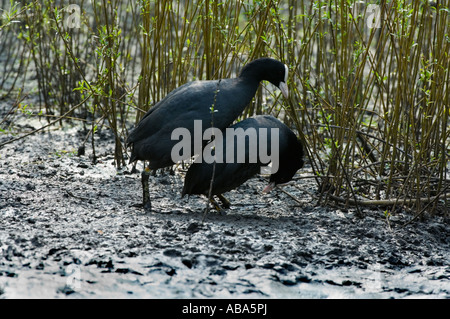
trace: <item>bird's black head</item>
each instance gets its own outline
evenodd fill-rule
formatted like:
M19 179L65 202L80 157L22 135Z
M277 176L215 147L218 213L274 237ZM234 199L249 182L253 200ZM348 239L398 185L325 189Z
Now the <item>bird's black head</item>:
M270 58L261 58L251 62L244 66L240 74L240 77L253 79L259 82L263 80L267 80L268 81L279 88L284 96L287 98L288 96L287 80L288 76L288 67L280 61Z
M293 175L294 176L298 169L302 168L304 164L303 157L303 147L301 142L296 137L292 132L292 135L289 135L288 147L280 154L280 158L279 167L276 173L272 174L269 180L269 184L264 190L265 194L271 191L275 186L286 183L292 180Z

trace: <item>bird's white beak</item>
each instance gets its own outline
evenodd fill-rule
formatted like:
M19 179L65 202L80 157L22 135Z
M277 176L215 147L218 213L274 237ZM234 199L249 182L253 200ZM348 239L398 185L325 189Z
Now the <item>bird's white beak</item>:
M286 83L284 82L280 82L279 87L284 97L287 99L289 95L289 91Z
M289 70L286 64L285 65L285 74L284 81L280 82L279 87L283 95L287 100L289 93L287 85L288 76Z
M272 182L266 186L263 190L262 192L265 193L269 193L275 186L275 182Z

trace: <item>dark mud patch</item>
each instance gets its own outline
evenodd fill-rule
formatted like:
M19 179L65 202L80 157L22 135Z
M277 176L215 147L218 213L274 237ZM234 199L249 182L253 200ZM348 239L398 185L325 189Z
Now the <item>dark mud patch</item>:
M6 146L0 150L0 298L189 298L193 297L244 298L450 298L450 230L448 216L436 216L401 227L410 216L396 215L391 217L389 228L382 210L364 210L365 219L357 218L355 211L318 207L312 195L316 190L315 184L305 179L286 187L286 191L299 198L299 203L278 189L267 195L260 195L265 183L256 177L228 195L233 205L225 216L211 212L202 223L205 200L199 197L180 198L183 172L178 169L174 175L160 173L150 179L154 213L145 213L134 205L141 202L140 174L130 174L131 167L118 172L113 165L113 140L108 134L98 135L98 164L92 165L89 147L84 156L75 156L81 137L75 129L45 132ZM1 141L10 137L2 134Z

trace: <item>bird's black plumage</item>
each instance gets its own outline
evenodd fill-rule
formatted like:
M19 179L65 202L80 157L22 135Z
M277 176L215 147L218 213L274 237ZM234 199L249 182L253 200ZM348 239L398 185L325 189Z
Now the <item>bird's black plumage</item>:
M193 135L194 120L201 120L203 131L211 126L211 107L214 103L214 127L221 129L228 127L238 117L253 98L261 80L267 80L278 87L284 88L283 93L287 94L287 90L285 85L287 69L281 62L270 58L262 58L251 62L245 66L237 78L205 81L195 81L187 83L174 90L148 111L128 137L127 144L132 146L131 157L130 161L143 160L149 161L149 167L153 169L166 167L174 164L171 158L171 150L178 141L170 139L174 129L180 127L187 128Z
M259 172L261 167L269 163L263 163L260 159L260 153L255 157L259 160L255 163L249 162L251 147L248 142L249 138L247 138L244 148L245 154L245 162L239 164L236 157L239 148L235 134L230 134L226 131L221 142L217 141L216 145L222 145L224 150L224 156L222 162L208 163L203 160L193 163L189 168L186 174L182 196L189 194L199 194L208 195L213 171L215 164L214 178L211 193L213 195L219 195L238 187L250 178ZM257 134L257 140L258 146L252 149L259 152L262 134L266 134L267 138L267 154L272 154L270 129L278 128L279 161L278 170L270 176L270 189L279 184L289 182L295 174L303 165L303 148L301 143L293 132L284 124L277 119L271 116L263 115L265 116L256 116L242 121L229 128L235 130L241 127L244 131L250 128L254 128ZM234 161L228 163L224 160L231 147L226 147L228 139L234 139ZM267 128L267 134L258 129Z
M211 107L214 106L214 128L224 129L233 123L251 101L255 94L260 82L266 80L278 87L287 98L288 91L286 85L288 70L285 64L270 58L261 58L248 63L242 70L237 78L203 81L195 81L184 84L171 92L148 111L127 138L127 145L131 147L130 163L139 160L149 161L148 167L152 169L163 168L174 164L171 154L172 149L179 141L171 139L172 133L176 128L187 128L193 137L194 120L202 120L202 133L211 126ZM187 158L195 153L185 154ZM190 147L193 152L194 147Z

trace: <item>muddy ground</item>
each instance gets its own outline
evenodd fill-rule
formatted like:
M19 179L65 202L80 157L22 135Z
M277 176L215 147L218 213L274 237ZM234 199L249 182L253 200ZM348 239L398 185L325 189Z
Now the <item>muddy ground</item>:
M316 185L312 179L299 179L283 189L301 201L296 201L280 189L265 195L260 194L266 183L258 176L227 195L233 205L224 216L212 211L202 223L205 199L196 196L180 198L183 181L183 171L179 170L173 175L159 173L150 180L154 212L146 213L135 205L140 203L142 194L139 173L130 174L131 166L117 173L113 163L114 139L106 132L97 133L97 152L99 162L94 166L90 157L92 150L87 146L85 155L77 157L75 153L85 135L74 128L42 132L5 146L0 151L0 298L319 298L450 298L450 235L449 216L435 216L401 227L411 216L401 212L391 217L389 229L382 209L364 209L364 218L358 218L354 210L317 206ZM0 143L12 137L4 132L0 137ZM307 166L298 176L309 175Z

